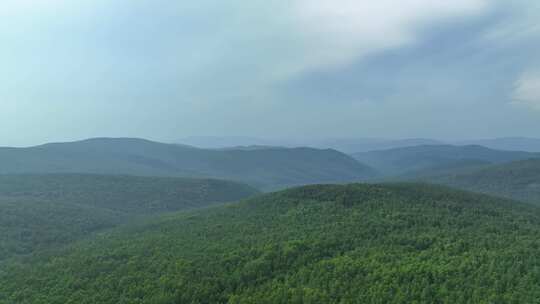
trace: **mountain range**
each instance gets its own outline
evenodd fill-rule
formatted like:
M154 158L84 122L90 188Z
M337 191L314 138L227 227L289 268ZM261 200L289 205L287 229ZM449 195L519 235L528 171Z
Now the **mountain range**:
M212 178L225 179L248 183L261 189L268 190L304 184L351 182L364 180L375 176L375 171L367 166L360 164L349 156L338 151L329 149L260 147L256 149L202 149L184 145L159 143L141 139L123 138L96 138L76 142L47 144L28 148L0 148L0 174L35 173L83 173L106 174L128 174L132 175Z
M516 151L505 151L497 150L475 145L462 146L448 145L423 145L419 146L415 146L358 153L352 154L355 159L374 168L384 176L391 176L396 177L405 176L430 175L425 171L437 171L441 174L446 171L451 171L459 169L470 168L493 164L498 164L520 160L540 158L540 153L536 153Z
M517 137L505 137L490 139L454 140L443 140L424 138L410 138L398 139L376 138L337 138L315 139L267 139L251 137L233 136L228 137L210 136L200 136L196 137L189 137L178 140L179 143L205 148L224 148L242 146L272 146L293 147L302 146L322 149L326 149L330 148L350 154L355 153L423 145L478 145L498 150L536 152L540 152L540 139L535 138Z

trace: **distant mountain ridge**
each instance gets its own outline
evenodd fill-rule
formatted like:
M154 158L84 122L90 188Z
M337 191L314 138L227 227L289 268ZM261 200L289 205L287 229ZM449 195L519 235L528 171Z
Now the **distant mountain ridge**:
M534 158L540 158L540 153L535 153L516 151L506 151L496 150L476 145L459 146L449 145L424 145L384 150L356 153L352 155L357 160L376 169L384 175L389 176L414 175L414 173L429 170L439 170L445 168L460 167L496 164Z
M346 153L353 153L392 149L406 147L428 145L443 145L444 142L437 140L421 138L397 139L389 139L367 138L362 138L358 139L328 139L323 141L317 142L314 146L321 148L326 147L333 148Z
M329 149L261 147L254 149L232 149L222 150L202 149L184 145L158 143L143 139L129 138L95 138L81 141L64 143L54 143L26 148L0 148L0 174L37 173L82 173L105 174L124 174L150 176L164 176L210 178L226 179L243 182L267 190L313 183L338 183L364 180L375 175L374 170L358 162L349 156L337 151Z
M476 140L462 141L455 144L462 144L460 145L472 144L481 145L489 148L501 150L514 151L540 152L540 139L536 138L516 137L504 137L506 138L486 139Z
M365 138L339 138L317 139L266 139L250 137L233 136L229 137L207 136L201 136L197 137L188 137L177 141L180 143L203 148L218 149L237 147L262 146L287 147L308 147L320 149L334 149L346 153L364 152L374 150L378 150L420 145L430 145L445 144L441 141L421 138L399 139Z
M178 142L189 145L204 148L226 148L238 146L275 146L292 147L303 146L322 149L329 148L337 150L346 153L355 153L415 146L428 145L478 145L497 150L535 152L540 152L540 139L536 138L516 137L507 137L488 139L458 140L441 140L426 138L406 138L400 139L378 138L338 138L316 139L266 139L250 137L232 136L228 137L210 136L201 136L197 137L190 137L179 140Z

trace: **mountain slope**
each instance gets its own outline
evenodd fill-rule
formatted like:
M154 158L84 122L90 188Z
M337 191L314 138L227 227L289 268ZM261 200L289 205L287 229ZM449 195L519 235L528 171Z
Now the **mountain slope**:
M355 159L376 169L380 172L388 176L411 175L416 172L423 171L445 167L451 168L454 164L462 169L464 164L469 163L474 167L481 163L486 164L495 164L540 157L540 153L534 153L510 151L503 151L495 150L479 146L427 145L429 146L417 146L352 154Z
M461 173L432 176L427 179L428 181L467 190L496 195L532 203L540 204L540 159L533 159L492 166Z
M0 173L85 173L108 174L125 174L155 176L171 176L215 178L240 181L266 189L273 189L288 186L315 183L331 183L363 180L374 175L373 170L359 163L345 154L332 150L322 150L307 148L277 148L213 150L199 149L187 146L158 143L139 139L117 139L100 138L77 142L52 144L27 148L0 148Z
M35 199L75 204L106 209L131 215L143 215L175 211L182 209L207 207L215 203L235 201L258 193L258 191L246 185L228 181L207 179L174 178L80 174L51 174L47 175L0 175L0 197L4 198L29 199Z
M144 225L124 229L75 246L59 257L37 260L36 264L26 267L15 267L0 277L0 303L266 303L535 303L540 296L540 209L523 204L439 187L403 184L387 185L310 186L262 196L233 205L168 216Z
M122 223L122 215L106 209L95 208L74 203L66 203L28 199L13 199L1 198L0 203L0 268L7 259L22 258L38 252L43 252L54 249L97 232L112 228Z
M25 256L37 252L58 247L97 232L150 215L181 210L200 208L237 200L254 195L257 191L248 186L231 182L214 180L200 180L176 178L155 178L124 176L71 175L26 175L0 176L0 263L9 258Z

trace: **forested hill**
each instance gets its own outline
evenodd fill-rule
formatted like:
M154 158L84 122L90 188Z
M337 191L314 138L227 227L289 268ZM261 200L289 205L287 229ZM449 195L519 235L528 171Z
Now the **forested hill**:
M453 168L462 169L468 166L474 168L481 165L498 164L509 162L534 158L540 158L540 153L535 153L515 151L501 151L475 145L462 146L444 145L425 145L421 146L415 146L358 153L352 154L355 159L374 168L384 175L397 177L404 176L413 176L419 174L425 175L429 171L441 171L445 170L452 171Z
M532 159L504 164L489 166L474 170L469 170L465 172L435 176L431 176L425 181L442 184L462 189L478 192L501 196L524 201L540 205L540 159Z
M256 190L248 186L232 182L215 180L202 180L178 178L163 178L66 174L68 175L26 175L0 176L0 265L5 259L25 256L46 250L53 249L88 236L95 232L101 231L151 215L188 209L201 208L238 200L257 194Z
M350 157L338 151L307 148L263 148L250 150L240 149L218 150L200 149L187 146L158 143L140 139L118 138L99 138L76 142L51 144L27 148L0 148L0 173L85 173L108 174L126 174L152 176L172 176L225 179L245 182L263 189L273 189L297 185L317 183L330 183L359 181L371 177L375 174L372 169L359 163Z
M257 190L244 184L222 180L156 177L146 177L114 175L74 174L48 174L38 175L23 174L19 175L0 175L0 197L20 200L31 199L54 201L107 209L114 211L132 215L139 214L144 215L181 210L182 209L207 207L215 203L236 201L257 194Z
M67 303L382 303L536 303L540 297L540 209L516 202L434 186L404 184L386 185L309 186L266 195L232 205L168 216L145 225L136 226L100 236L91 242L80 243L54 259L43 259L39 263L21 268L15 267L0 277L0 303L36 304Z

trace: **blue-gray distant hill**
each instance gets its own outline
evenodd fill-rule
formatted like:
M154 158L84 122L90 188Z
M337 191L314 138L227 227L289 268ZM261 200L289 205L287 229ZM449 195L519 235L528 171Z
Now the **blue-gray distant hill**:
M348 139L340 138L342 139L335 138L333 139L327 139L314 143L310 146L322 148L323 147L328 147L347 153L367 152L371 151L393 149L405 147L427 145L441 145L445 143L437 140L420 138L398 139L368 138L354 138Z
M540 152L540 139L536 138L514 137L508 137L504 138L487 139L479 140L474 140L464 141L457 144L472 144L484 146L489 148L501 150L517 151Z
M374 170L358 162L349 156L331 149L295 148L272 148L212 150L180 145L159 143L140 139L122 138L97 138L77 142L48 144L29 148L0 148L0 174L27 173L82 173L105 174L125 174L149 176L162 176L216 178L240 181L267 190L297 185L317 183L338 183L364 180L375 175Z
M201 136L197 137L187 137L178 142L202 148L225 148L243 146L272 146L293 147L302 146L323 149L331 148L345 153L364 152L375 150L381 150L402 147L425 145L438 145L444 142L436 140L420 138L398 139L370 138L337 138L315 139L294 139L290 138L270 139L236 136L221 137L217 136Z
M354 158L363 163L374 168L386 176L396 177L421 175L424 176L432 175L436 172L440 174L453 171L479 167L487 165L498 164L521 160L536 158L540 158L540 153L536 153L516 151L506 151L496 150L476 145L459 146L449 145L423 145L400 148L357 153L353 154Z

